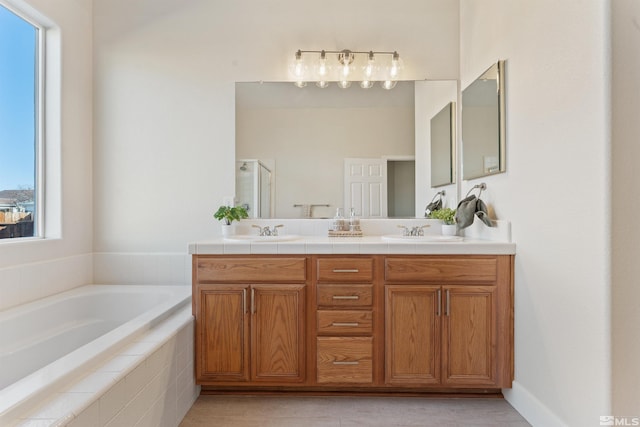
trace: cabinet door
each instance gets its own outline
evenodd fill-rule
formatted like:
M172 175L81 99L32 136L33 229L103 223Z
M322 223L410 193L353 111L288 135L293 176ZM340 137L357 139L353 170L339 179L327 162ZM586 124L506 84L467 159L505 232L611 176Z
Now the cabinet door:
M440 286L394 285L386 285L385 290L385 383L390 384L402 384L421 385L438 384L440 380L440 323L442 310L441 303L441 290Z
M196 323L196 344L198 359L196 364L197 376L199 380L240 381L247 381L249 377L249 317L247 313L247 299L248 285L218 285L206 286L200 285L199 290L199 308L197 313L198 319Z
M444 286L443 349L443 384L447 385L468 386L483 385L491 386L496 385L496 356L494 352L496 348L496 292L495 287L487 286Z
M251 296L252 364L252 380L256 381L297 382L304 380L304 345L305 341L304 316L305 286L301 285L251 285Z

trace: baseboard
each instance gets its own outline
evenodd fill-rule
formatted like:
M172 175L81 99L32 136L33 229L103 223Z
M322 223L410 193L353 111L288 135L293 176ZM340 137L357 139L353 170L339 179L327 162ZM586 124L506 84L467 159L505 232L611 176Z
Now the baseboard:
M514 380L511 389L503 389L503 394L506 401L517 411L534 427L569 427L566 423L561 420L558 416L526 389Z

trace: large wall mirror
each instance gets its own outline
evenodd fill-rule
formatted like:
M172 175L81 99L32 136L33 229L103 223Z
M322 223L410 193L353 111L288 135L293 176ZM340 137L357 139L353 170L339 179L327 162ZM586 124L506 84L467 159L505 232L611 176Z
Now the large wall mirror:
M428 123L430 118L443 104L417 119L416 110L429 101L423 98L416 104L416 81L398 82L394 90L384 90L377 86L367 90L356 87L341 89L334 85L324 89L310 85L301 89L287 82L251 83L236 83L236 196L239 203L249 205L251 217L277 218L332 217L339 206L348 211L346 192L348 165L359 159L380 159L388 183L385 198L389 202L384 217L413 217L417 211L422 211L425 206L416 206L416 194L421 191L426 192L429 180L428 156L416 153L416 147L430 147L418 131L415 120ZM448 81L455 93L457 89L456 81ZM363 217L377 217L372 213ZM378 166L367 166L373 171ZM422 81L421 86L430 83Z
M466 88L462 92L461 126L462 130L462 156L463 180L473 179L506 171L505 89L505 82L504 61L500 61L494 64Z

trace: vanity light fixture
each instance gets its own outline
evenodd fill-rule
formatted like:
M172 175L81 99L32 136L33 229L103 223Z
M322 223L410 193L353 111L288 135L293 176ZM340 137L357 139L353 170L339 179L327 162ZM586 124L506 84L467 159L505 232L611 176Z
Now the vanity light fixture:
M289 66L289 73L296 86L301 88L306 86L308 82L314 82L319 88L326 88L330 82L335 82L340 88L349 88L354 81L359 82L360 87L367 89L372 87L378 81L383 88L389 90L394 88L399 78L404 65L397 51L353 51L346 49L340 51L322 50L318 51L312 50L298 50Z

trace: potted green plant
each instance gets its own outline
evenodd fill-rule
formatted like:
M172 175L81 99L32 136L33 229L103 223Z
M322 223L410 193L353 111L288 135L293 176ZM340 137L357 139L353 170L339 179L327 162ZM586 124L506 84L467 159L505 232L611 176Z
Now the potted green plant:
M456 210L449 208L444 208L437 210L433 211L429 214L429 218L434 219L438 219L443 222L442 229L442 234L447 235L456 235L457 229L455 218Z
M214 218L215 218L222 222L222 232L223 236L227 236L231 234L231 228L233 221L239 221L242 219L248 218L248 214L246 208L242 206L235 206L233 207L225 205L221 205L218 209L214 214Z

